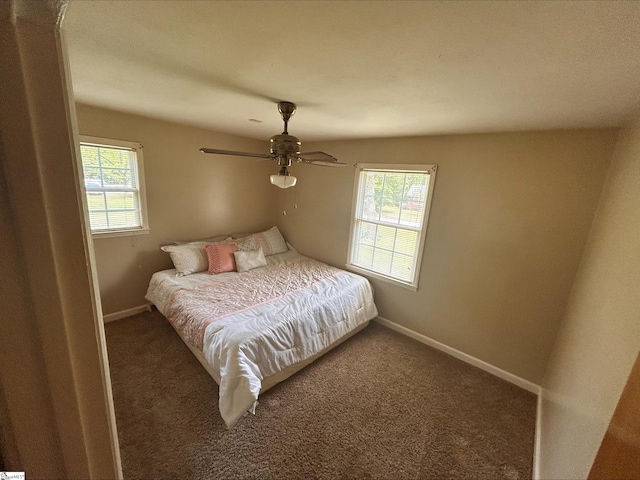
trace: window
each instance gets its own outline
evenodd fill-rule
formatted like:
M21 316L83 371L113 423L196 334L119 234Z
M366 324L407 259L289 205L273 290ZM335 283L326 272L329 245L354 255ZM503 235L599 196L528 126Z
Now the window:
M144 186L142 148L140 144L126 141L80 136L80 148L91 232L95 235L106 236L128 235L149 232L147 220Z
M347 268L417 290L422 253L437 166L433 165L398 165L358 164L354 189L354 200Z

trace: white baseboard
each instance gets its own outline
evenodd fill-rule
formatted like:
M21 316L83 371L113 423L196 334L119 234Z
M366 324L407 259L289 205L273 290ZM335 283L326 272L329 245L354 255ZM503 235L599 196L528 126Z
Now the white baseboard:
M374 320L379 323L443 352L494 375L535 394L539 395L540 391L540 386L511 373L494 366L484 361L444 344L424 335L411 330L382 317L378 316Z
M106 323L132 316L139 313L146 311L151 311L151 304L146 304L134 307L121 311L105 315L103 315L103 322Z

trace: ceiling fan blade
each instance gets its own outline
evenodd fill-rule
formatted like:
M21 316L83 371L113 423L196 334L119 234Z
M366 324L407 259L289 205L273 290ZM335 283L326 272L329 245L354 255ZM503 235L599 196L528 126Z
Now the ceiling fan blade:
M315 165L333 167L337 167L346 166L347 163L340 162L333 156L321 151L314 152L307 152L301 153L297 155L296 160L300 162Z
M339 162L336 158L324 152L318 151L313 152L304 152L297 155L299 161L311 161L332 162Z
M328 167L341 167L346 166L349 164L342 162L334 161L310 160L300 160L301 163L314 165Z
M229 155L251 157L262 158L271 160L275 158L273 155L269 154L242 152L225 150L217 149L205 148L201 148L200 151L204 153L217 154Z

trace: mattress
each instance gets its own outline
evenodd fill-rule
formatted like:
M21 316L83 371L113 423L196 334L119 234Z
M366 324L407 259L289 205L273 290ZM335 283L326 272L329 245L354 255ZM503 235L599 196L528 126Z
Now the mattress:
M273 379L285 378L299 366L305 365L360 328L377 315L370 284L364 277L332 267L289 250L283 253L267 257L268 266L242 273L233 272L215 275L200 273L179 277L172 269L153 274L146 297L169 321L219 385L219 410L229 429L248 411L255 412L258 398L266 383L273 385Z

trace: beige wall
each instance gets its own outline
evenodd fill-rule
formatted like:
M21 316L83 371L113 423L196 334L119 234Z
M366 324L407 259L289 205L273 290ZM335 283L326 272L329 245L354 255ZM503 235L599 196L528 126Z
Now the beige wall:
M108 314L136 307L147 302L143 299L152 272L172 267L169 255L159 250L159 246L178 241L194 240L222 234L261 230L273 226L277 189L270 184L268 176L276 170L273 163L258 159L209 155L199 152L199 148L206 147L258 152L266 149L266 143L262 142L147 118L78 104L77 115L80 134L142 142L150 229L150 234L124 237L94 238L94 243L103 312Z
M308 144L306 150L323 150L348 163L433 163L439 166L418 291L413 291L372 279L381 316L535 383L541 381L582 253L610 160L617 133L611 130L585 130L343 141ZM338 266L344 266L346 259L354 174L354 168L330 169L296 165L291 171L300 178L296 193L289 190L281 192L279 225L285 235L301 252Z
M16 0L0 2L0 185L0 248L3 254L0 279L0 443L5 469L12 471L25 471L28 478L122 478L101 315L98 311L99 299L94 286L87 232L78 191L79 181L73 129L74 114L69 89L66 53L59 26L66 1L35 2Z
M6 96L2 94L0 158L0 242L3 252L0 300L5 316L0 323L3 344L0 361L0 444L8 467L35 477L115 478L120 474L109 423L113 416L102 349L105 345L92 289L91 242L83 243L84 226L76 195L79 188L69 123L73 113L66 94L64 56L55 28L5 16L8 2L0 6L0 57ZM462 136L326 143L315 145L351 162L437 163L440 167L420 287L417 293L375 281L380 312L388 318L533 381L539 381L583 248L615 135L611 130ZM354 171L295 166L301 188L279 192L265 181L273 165L250 160L206 162L196 148L205 145L252 150L263 147L262 143L83 106L79 108L80 133L141 141L145 147L151 235L97 240L95 247L107 313L138 305L151 272L169 265L169 259L157 247L172 240L197 238L217 233L267 228L276 220L300 251L341 266L345 260ZM585 477L640 344L639 266L640 127L636 126L619 145L548 369L542 419L541 476L545 478ZM27 2L37 15L57 2Z
M618 144L585 252L547 370L544 383L541 423L540 463L539 478L586 478L640 347L640 121L634 127L629 129Z

